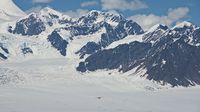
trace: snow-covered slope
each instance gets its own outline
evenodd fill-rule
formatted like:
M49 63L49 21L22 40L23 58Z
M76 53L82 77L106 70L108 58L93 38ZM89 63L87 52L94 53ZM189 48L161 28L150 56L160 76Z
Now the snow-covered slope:
M133 21L127 19L123 16L117 13L109 12L104 12L93 10L79 18L75 19L54 10L52 8L46 7L35 13L31 13L14 21L8 22L4 22L0 27L1 30L0 35L0 56L1 60L18 61L26 59L43 58L58 58L63 57L69 59L75 60L74 67L78 65L77 70L83 72L100 70L104 69L105 71L110 70L117 69L121 72L139 76L165 84L168 83L174 86L180 85L185 86L200 84L199 66L198 60L200 41L199 37L200 33L200 29L199 27L188 22L183 22L170 29L165 25L159 24L154 26L146 32L144 32L140 25ZM4 3L13 3L11 0ZM189 68L183 72L182 72L184 68ZM168 71L172 71L171 75ZM185 63L191 61L191 63Z
M13 1L14 0L1 0L0 3L0 21L6 20L9 21L7 20L11 20L18 19L16 18L22 17L26 15L25 12L24 12L18 7L17 7Z
M111 44L107 47L105 48L107 49L111 49L116 47L120 45L127 44L128 44L135 41L139 42L143 42L143 41L142 37L143 39L143 34L139 35L130 35L118 41L116 41Z
M129 112L133 111L140 112L159 112L163 111L175 112L179 111L184 112L199 112L199 87L189 88L183 88L179 87L171 89L171 87L178 86L185 86L187 87L200 85L200 37L200 28L188 22L184 22L172 28L160 24L153 27L146 32L135 22L127 19L118 13L108 12L103 12L94 10L79 18L75 19L47 7L36 13L31 13L27 16L14 4L12 0L0 0L0 17L5 19L0 21L0 55L0 112L101 112ZM177 108L168 108L173 106Z
M8 69L0 69L0 82L3 82L3 85L0 85L0 93L1 91L0 100L0 112L9 112L13 111L18 112L84 112L129 112L133 111L140 112L149 112L147 111L159 112L164 111L175 112L179 111L184 112L199 112L199 104L200 100L199 95L200 89L199 87L191 88L179 88L167 89L167 87L160 86L160 85L147 80L143 79L139 77L129 76L124 76L122 73L110 71L110 75L105 71L98 71L84 75L80 75L80 73L76 72L74 67L72 66L75 61L73 60L62 58L54 59L39 59L29 60L21 62L5 62L0 64L0 68L4 67ZM169 108L169 106L175 107L177 108Z

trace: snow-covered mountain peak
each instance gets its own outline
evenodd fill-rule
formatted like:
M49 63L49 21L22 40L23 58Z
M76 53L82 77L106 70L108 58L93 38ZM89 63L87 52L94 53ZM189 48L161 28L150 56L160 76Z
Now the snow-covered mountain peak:
M8 32L9 31L11 33L23 34L21 35L25 36L29 35L30 36L34 35L38 35L44 31L52 32L54 29L62 27L72 23L72 18L59 12L54 10L54 9L47 7L46 7L37 12L33 12L17 20L17 22L13 25L9 26Z
M172 28L173 30L180 29L189 29L194 30L199 29L199 27L190 22L186 21L184 21L178 24Z
M58 15L62 14L57 11L49 7L46 7L42 9L39 11L39 14L52 14Z
M192 23L187 21L184 21L180 23L175 26L174 28L180 28L193 26L193 24Z
M87 15L89 16L95 14L101 14L103 12L96 10L91 10Z
M68 16L63 14L62 13L55 10L49 7L46 7L42 9L36 14L41 18L52 19L61 19L59 20L63 19L67 20L65 19L69 20L72 18Z
M43 16L51 16L53 18L68 19L72 19L68 16L63 14L62 13L55 10L49 7L44 7L46 8L41 9L38 14L39 14Z
M41 11L51 13L57 13L59 11L57 11L52 8L48 7L44 7L44 8L39 11Z
M111 11L105 12L96 10L92 10L86 15L89 16L95 16L93 15L100 16L100 15L107 16L118 16L118 17L122 16L122 15L115 11Z
M119 23L121 21L126 20L124 16L120 15L121 14L114 12L116 13L109 11L111 12L105 12L94 10L91 11L87 14L78 19L79 24L91 24L95 23L106 22L112 25L112 26L116 26L118 22Z
M18 21L22 21L21 20L29 18L30 16L35 18L38 19L43 20L41 21L46 22L58 20L69 20L72 18L68 16L63 14L62 13L55 10L49 7L46 7L42 9L38 12L33 12L19 19Z
M170 35L185 35L190 36L197 30L199 30L199 27L190 22L185 21L183 22L182 22L178 24L172 28L171 29L169 32Z
M145 33L143 37L144 42L156 43L154 42L158 41L159 41L159 40L165 32L169 29L168 26L167 26L163 24L157 24L152 27L146 32Z
M169 27L163 24L157 24L155 25L149 29L146 33L155 32L153 31L160 30L167 30L168 28Z

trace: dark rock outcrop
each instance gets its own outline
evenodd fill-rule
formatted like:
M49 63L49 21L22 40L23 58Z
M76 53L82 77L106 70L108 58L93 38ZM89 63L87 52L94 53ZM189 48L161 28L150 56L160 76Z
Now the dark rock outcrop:
M55 48L59 51L61 55L66 56L66 50L68 43L68 42L61 37L55 30L53 33L52 31L52 34L48 36L48 40L54 48Z

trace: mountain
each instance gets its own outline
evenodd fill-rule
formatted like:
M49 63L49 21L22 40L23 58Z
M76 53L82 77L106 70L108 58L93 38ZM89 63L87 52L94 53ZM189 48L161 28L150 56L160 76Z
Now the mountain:
M66 55L66 53L62 53L64 49L64 51L66 51L67 45L63 45L63 43L66 44L62 38L63 33L68 35L64 35L64 37L67 38L67 43L70 43L69 44L77 41L77 37L79 37L78 41L79 40L83 39L82 44L78 50L73 52L80 55L80 58L84 58L84 55L88 55L108 46L109 45L113 42L121 39L124 38L129 35L137 35L143 33L143 31L141 27L136 23L130 20L127 20L120 15L111 14L103 12L93 10L84 16L80 17L77 21L75 21L69 25L62 27L59 29L54 30L48 37L48 39L51 43L55 43L54 46L60 51L62 55ZM88 38L86 41L83 36L95 36L92 38ZM113 23L115 23L115 26L113 26ZM61 39L57 40L59 37ZM57 38L55 39L52 38Z
M200 37L199 32L199 27L194 25L183 22L171 29L169 29L165 26L161 25L157 25L153 27L143 35L143 42L137 42L137 41L127 44L128 43L122 44L114 48L110 49L103 50L93 54L85 59L85 61L79 63L77 70L82 72L91 71L95 71L101 69L109 69L107 70L117 69L125 73L133 69L137 69L130 74L140 73L140 77L146 77L147 79L155 81L164 84L168 83L174 86L179 86L177 85L186 86L200 84L200 67L199 60L200 62L199 54L200 56L199 37Z
M13 22L9 22L8 24L3 25L1 29L3 29L4 33L0 34L4 39L0 42L4 48L8 49L9 52L6 59L7 59L13 56L21 57L26 56L24 57L28 57L31 55L39 55L36 57L40 57L42 52L53 52L51 49L57 50L54 55L56 56L60 54L69 58L77 56L80 58L84 58L85 55L89 55L97 51L105 48L112 43L116 41L124 38L130 35L138 35L144 32L140 26L134 21L125 19L123 16L117 13L103 12L98 11L94 10L91 11L87 14L77 19L74 19L55 10L51 8L47 7L42 9L38 12L31 13ZM9 41L11 45L7 45ZM9 38L11 37L18 37L16 38ZM43 47L47 47L44 50ZM17 48L15 50L12 48ZM38 43L35 41L39 41ZM20 41L21 42L15 42Z
M116 26L120 21L123 21L127 19L118 13L114 12L103 12L95 10L93 10L91 11L87 14L78 19L78 24L81 25L86 25L84 24L91 25L96 23L105 22L106 22L112 26Z
M11 25L9 28L9 32L12 33L17 34L21 34L25 36L29 36L38 35L43 32L43 31L48 30L49 27L53 27L54 30L57 27L55 26L61 27L63 21L65 21L65 23L70 22L70 20L71 18L56 11L48 7L47 7L41 10L37 13L32 13L17 21L15 26L14 29Z
M11 0L7 0L2 3L10 3L13 8L5 7L1 16L2 18L8 14L16 17L20 17L19 19L9 20L7 22L3 22L0 27L0 61L18 61L26 59L45 58L59 58L63 57L67 59L74 60L75 64L71 66L77 66L76 70L84 74L88 72L94 72L97 70L103 70L109 73L112 70L117 70L123 74L135 75L136 76L157 82L163 85L170 84L173 86L189 86L200 85L200 64L198 63L200 60L200 28L192 23L185 21L171 28L168 27L162 24L158 24L149 29L148 31L144 32L140 25L132 20L128 20L121 14L114 12L104 12L93 10L79 18L74 19L49 7L43 8L38 12L34 12L27 15L20 11ZM14 7L16 12L12 12Z
M156 25L155 25L148 30L144 35L143 38L144 42L154 43L159 40L162 35L168 30L168 27L166 25L158 24Z
M25 12L24 12L19 8L18 8L12 0L1 0L0 3L0 21L5 21L17 19L17 18L22 17L26 15Z
M170 30L166 32L166 33L153 47L150 51L149 53L149 57L145 58L147 59L146 64L148 70L147 74L149 74L146 78L151 79L158 81L162 81L167 82L175 86L180 85L186 86L198 84L199 85L200 78L200 74L199 69L200 71L199 57L200 53L199 40L199 36L196 37L191 35L193 35L197 33L195 32L199 32L199 28L194 25L191 24L190 28L184 25L183 27L178 27L183 24L185 23L183 22ZM188 30L191 33L187 33ZM153 64L154 66L151 65Z

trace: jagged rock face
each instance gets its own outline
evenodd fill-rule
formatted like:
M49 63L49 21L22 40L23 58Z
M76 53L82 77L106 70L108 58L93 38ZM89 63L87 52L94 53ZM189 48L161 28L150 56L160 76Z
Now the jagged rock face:
M147 43L153 43L159 40L161 38L159 37L163 37L162 36L168 29L168 27L164 25L155 25L153 31L150 31L146 33L145 34L143 37L143 41Z
M131 20L127 20L127 22L126 20L124 24L123 23L121 27L123 27L123 24L124 26L124 30L125 28L128 35L133 35L138 34L136 35L140 34L144 33L144 32L140 25L139 25L135 22ZM120 30L120 27L119 28Z
M151 47L151 44L141 43L137 42L133 42L133 43L121 45L113 49L106 50L100 51L88 57L85 61L80 63L78 68L76 69L79 71L84 72L88 70L89 71L94 71L100 69L119 69L119 71L121 71L125 72L137 66L142 62L143 62L145 55Z
M175 37L179 37L183 35L186 35L187 37L187 41L188 39L187 43L194 46L199 46L200 44L200 37L199 39L200 32L200 28L195 25L191 24L193 23L183 22L182 24L178 26L173 28L173 29L169 31L169 34L174 36Z
M20 20L20 21L16 23L16 26L13 31L9 31L15 34L28 35L28 36L37 35L44 31L45 31L46 28L44 23L43 23L41 19L40 19L35 15L33 14L28 17L28 18Z
M86 15L79 18L77 22L78 22L79 25L85 25L89 26L97 23L104 22L114 22L118 23L118 22L126 20L122 15L118 14L114 14L107 12L102 12L93 10L93 11L90 12Z
M84 56L86 54L91 54L98 50L100 50L100 48L104 48L106 47L115 41L122 39L129 35L135 35L142 34L143 32L142 28L136 23L130 20L125 20L127 21L120 21L118 25L115 27L113 27L109 24L105 22L103 25L103 26L106 30L106 32L101 35L101 40L96 44L99 44L95 46L99 46L94 48L97 48L92 51L94 52L88 51L86 51L91 49L84 49L85 46L90 47L87 45L88 43L84 46L83 47L84 51L82 50L78 52L82 56Z
M83 58L85 54L91 54L101 49L102 48L104 48L111 44L113 42L121 39L124 38L129 35L136 35L141 34L144 32L140 26L136 23L131 20L126 20L121 16L108 15L108 14L101 12L103 13L92 11L86 16L81 17L77 22L74 22L74 24L72 24L63 28L58 29L60 30L63 29L70 33L70 36L67 38L70 38L72 40L78 36L85 35L89 35L97 33L99 30L104 29L105 29L106 32L101 34L101 38L99 42L95 42L95 46L93 42L92 41L92 46L91 44L90 42L85 44L77 53L82 57L79 58ZM116 22L117 21L119 23L115 27L108 23L107 22L108 20L112 20ZM99 16L104 16L100 18L105 18L101 21L98 21L97 23L97 18L99 18ZM88 48L91 46L95 48ZM57 28L56 30L53 32L57 32ZM121 20L119 21L116 20Z
M126 20L122 15L118 14L114 14L106 12L94 11L89 12L87 15L83 16L77 20L73 20L52 9L48 8L43 9L37 13L33 13L29 15L17 22L14 28L11 26L8 27L8 32L16 34L20 34L24 36L34 36L39 35L43 32L47 31L48 32L50 27L50 32L55 26L55 30L50 34L49 35L47 40L50 41L55 41L50 43L54 46L57 50L60 43L60 41L51 40L54 38L54 40L57 36L59 38L56 40L61 40L63 37L56 35L56 32L59 33L59 30L67 30L65 31L70 33L69 34L67 38L71 39L72 40L78 36L87 35L91 35L96 33L101 30L105 29L106 32L101 34L101 38L99 42L94 42L99 45L97 45L93 48L88 48L91 46L90 43L85 43L85 44L78 52L82 59L83 58L85 54L91 54L97 51L101 48L105 48L113 42L124 38L129 35L136 35L141 34L144 32L140 26L136 23L130 20ZM62 50L61 55L66 55L65 51L63 50L59 47L59 51Z
M26 16L19 21L18 21L14 27L9 25L8 31L11 33L24 35L22 36L29 36L38 35L50 28L54 25L58 26L60 28L63 24L68 25L74 24L70 17L67 16L62 14L61 13L54 10L50 8L46 7L47 8L42 9L38 12L36 13L32 13Z
M84 24L88 24L92 23L97 19L98 13L99 12L92 12L94 13L90 13L92 14L87 16L81 16L83 17L79 18L78 22L82 22Z
M106 23L105 26L106 32L102 34L101 33L101 38L100 45L104 48L114 41L118 40L118 37L116 32L110 24Z
M51 44L51 45L57 49L60 53L61 55L66 56L66 50L68 43L68 42L61 37L55 30L53 33L52 31L52 34L48 36L48 40Z
M76 54L80 54L80 58L85 58L83 57L87 54L91 54L96 52L101 49L101 46L98 44L94 42L89 42L81 48L77 53L76 51Z
M77 24L69 26L64 28L65 30L70 32L72 38L73 37L81 35L87 35L96 33L99 29L100 29L105 25L102 23L98 23L100 24L95 24L91 26L83 25L75 25Z
M103 29L105 29L106 32L101 34L101 38L99 42L93 42L85 43L85 44L80 50L75 53L79 53L81 59L82 57L83 59L84 55L89 54L89 55L101 49L102 48L104 48L113 42L121 39L124 38L129 35L136 35L141 34L144 32L140 26L136 23L130 20L126 20L125 18L120 15L115 15L107 13L96 11L91 11L90 13L85 16L83 16L77 20L77 21L72 24L66 26L59 29L59 28L54 31L54 32L58 32L58 30L66 30L71 35L68 35L70 39L72 40L78 36L84 35L85 36L94 34ZM115 22L116 26L114 26L108 22Z
M106 32L107 33L103 33L101 36L101 38L100 45L104 48L113 42L118 40L122 39L128 35L125 28L124 27L124 22L120 22L114 29L110 24L105 24Z
M103 33L101 37L101 45L102 47L106 47L107 46L113 42L124 38L129 35L136 35L144 33L144 32L140 26L136 23L130 20L125 20L127 21L120 21L118 25L117 26L113 28L110 24L106 24L105 26L106 30L106 33Z
M199 46L200 44L200 28L196 30L192 33L193 40L192 43L195 43L193 44Z
M101 69L105 69L110 70L115 69L119 69L119 71L126 72L136 67L141 68L145 68L146 72L140 76L144 77L144 75L147 79L152 80L159 82L162 84L170 83L173 86L188 86L197 84L200 85L200 57L199 59L200 53L200 46L191 44L191 38L197 42L196 40L199 40L199 29L194 30L193 33L185 33L185 31L171 33L175 31L175 29L168 31L162 33L159 39L152 44L151 41L141 42L135 42L128 44L122 44L115 48L106 50L99 51L86 58L85 61L79 63L77 70L82 72L89 71L93 71ZM154 39L151 34L148 38ZM158 31L157 29L154 31Z
M194 29L194 26L183 26L181 27L176 27L172 30L176 31L176 33L187 35L191 35L189 34L193 33Z
M179 86L177 85L187 86L196 84L200 84L200 63L199 65L200 57L199 59L200 53L200 47L192 46L188 44L187 43L187 36L184 35L174 42L173 37L172 37L168 35L162 39L157 43L153 47L149 52L148 56L147 56L145 61L145 65L147 69L147 79L164 82L170 83L173 86Z

